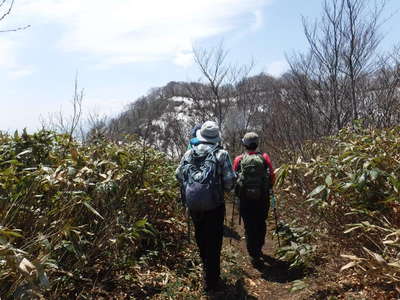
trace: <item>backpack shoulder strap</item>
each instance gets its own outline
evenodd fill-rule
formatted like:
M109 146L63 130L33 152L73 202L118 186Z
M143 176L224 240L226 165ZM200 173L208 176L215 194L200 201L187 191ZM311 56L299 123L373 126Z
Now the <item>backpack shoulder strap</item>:
M268 170L269 176L269 180L270 182L269 183L271 187L273 185L272 181L272 178L270 173L271 173L270 165L269 165L264 157L264 153L260 152L259 152L263 159L264 163L265 169Z
M194 150L193 148L192 148L188 150L188 153L185 158L184 163L189 163L191 162Z
M212 154L215 158L215 160L217 164L218 165L217 152L223 148L217 144L216 144L207 151L208 154Z
M238 163L237 172L238 173L242 172L241 171L241 163L243 159L245 156L245 155L249 155L246 153L242 153Z
M269 166L264 156L264 153L260 151L258 151L257 154L258 155L261 157L264 163L265 168L268 169L269 169Z
M218 152L216 151L223 149L222 146L218 145L220 144L215 144L210 150L214 152Z

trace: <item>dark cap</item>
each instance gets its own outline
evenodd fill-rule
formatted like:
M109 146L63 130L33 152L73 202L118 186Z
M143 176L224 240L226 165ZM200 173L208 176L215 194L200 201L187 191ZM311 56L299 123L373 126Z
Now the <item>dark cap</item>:
M257 133L253 132L249 132L245 134L242 140L242 142L245 146L249 146L253 144L258 145L259 139L259 137Z

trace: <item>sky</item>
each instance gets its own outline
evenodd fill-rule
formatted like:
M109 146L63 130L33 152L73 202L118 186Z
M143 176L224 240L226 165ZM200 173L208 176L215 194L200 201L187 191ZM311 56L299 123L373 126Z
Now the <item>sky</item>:
M85 116L92 114L100 116L115 117L125 109L127 105L153 88L163 86L171 81L197 80L200 76L192 55L193 46L209 49L223 43L223 48L229 52L228 59L233 64L244 65L254 61L254 73L264 72L279 77L288 67L284 56L297 52L305 52L307 48L301 21L302 15L312 21L319 17L323 0L120 0L15 0L12 10L0 22L0 131L12 132L26 127L31 132L40 128L43 121L48 122L51 117L60 113L67 117L71 112L76 77L79 90L83 90L83 108ZM385 36L381 46L384 51L399 43L400 23L400 0L389 0L384 16L396 15L383 24L382 30ZM6 14L11 1L7 0L0 9L0 15ZM28 26L25 30L1 32Z

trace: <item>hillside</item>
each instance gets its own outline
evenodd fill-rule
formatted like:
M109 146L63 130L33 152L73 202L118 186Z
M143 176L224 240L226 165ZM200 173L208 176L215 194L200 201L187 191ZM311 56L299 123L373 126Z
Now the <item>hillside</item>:
M123 140L126 134L136 134L145 140L147 144L175 159L179 158L186 149L189 132L194 125L202 123L208 120L215 120L220 126L224 140L224 146L236 153L241 150L237 139L248 129L257 129L264 134L268 134L274 129L270 126L271 112L270 105L274 98L279 97L282 84L280 80L264 74L260 74L252 77L245 78L233 85L228 84L222 85L216 90L209 83L187 82L171 82L162 87L153 89L146 95L136 100L123 112L117 117L109 121L101 130L106 136L115 140Z

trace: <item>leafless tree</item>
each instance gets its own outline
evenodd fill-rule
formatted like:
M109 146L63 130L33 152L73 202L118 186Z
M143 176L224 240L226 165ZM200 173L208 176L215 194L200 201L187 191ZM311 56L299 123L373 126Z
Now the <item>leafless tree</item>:
M78 78L76 75L74 83L74 92L73 97L71 101L72 107L72 112L70 116L65 116L64 112L60 111L55 114L50 114L47 119L41 118L42 128L44 129L48 129L67 134L73 137L80 123L82 115L82 107L84 95L84 89L79 90L78 82Z
M198 48L193 47L194 60L199 68L205 82L200 79L201 85L196 85L189 86L189 92L192 97L196 107L207 112L207 117L216 120L220 128L223 128L223 124L231 106L237 99L237 91L235 87L238 82L247 76L253 67L253 63L248 65L236 66L229 63L227 59L228 53L224 48L222 43L216 47L211 49Z
M367 119L372 126L377 127L386 128L400 123L400 55L399 50L397 47L390 55L381 57L379 61L379 66L377 71L373 75L368 78L369 84L369 89L365 99L366 103L367 111L369 118Z
M230 107L230 113L226 121L227 124L225 132L228 138L230 150L235 153L242 150L240 143L240 141L246 131L256 131L260 134L264 134L263 129L268 127L271 115L271 110L278 88L276 84L277 82L275 78L261 73L261 74L249 77L242 78L242 80L235 85L237 97L234 105Z
M377 49L382 37L379 32L381 18L385 1L374 1L372 6L368 6L371 2L360 0L324 0L323 11L320 21L312 23L303 18L303 27L310 49L308 55L298 54L288 58L291 70L288 82L288 91L290 106L293 110L294 116L309 121L309 138L333 133L347 125L353 120L368 117L369 93L371 83L368 79L376 72L379 66L378 62Z
M303 18L303 24L305 35L310 46L310 54L306 57L302 57L302 60L296 60L290 64L294 73L300 72L307 74L307 78L311 79L311 91L313 95L306 100L313 100L308 102L308 107L313 106L328 124L328 134L332 127L332 122L336 122L336 130L343 128L346 107L343 92L343 86L341 70L343 63L341 56L345 42L343 37L342 30L344 15L344 1L335 1L328 5L328 1L324 1L323 8L323 14L321 22L316 22L312 25L308 24L305 18ZM318 95L313 92L318 90Z
M107 116L98 114L99 113L93 112L89 112L87 117L86 120L85 125L80 124L79 128L82 141L84 141L89 142L98 137L103 136L101 137L106 137L106 136L111 138L111 135L109 133L108 122L109 124L108 118Z
M363 90L362 83L363 79L376 71L376 50L382 38L378 33L380 17L384 7L385 1L376 2L372 10L367 10L366 2L361 0L342 0L344 3L344 20L342 32L344 40L344 46L342 51L342 55L344 60L343 67L343 73L348 77L350 98L351 99L353 119L358 119L360 115L360 108L364 111L363 102L363 97L358 96L360 89Z

